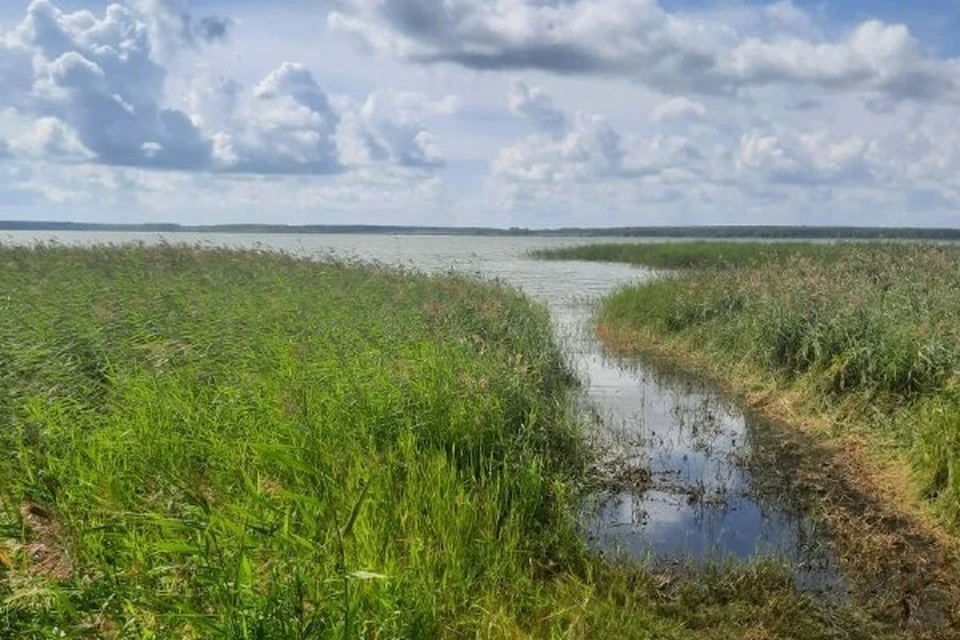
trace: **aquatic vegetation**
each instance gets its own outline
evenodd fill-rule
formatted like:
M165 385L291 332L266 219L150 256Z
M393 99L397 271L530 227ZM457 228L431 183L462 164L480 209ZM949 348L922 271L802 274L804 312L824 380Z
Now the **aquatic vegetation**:
M747 243L673 243L667 250L660 245L624 247L618 257L636 264L679 267L641 283L622 287L603 300L597 314L597 332L612 349L620 353L661 355L709 376L762 412L794 426L777 432L787 451L799 444L799 466L790 478L797 495L817 495L813 506L829 523L838 560L858 593L881 618L900 618L919 634L939 634L956 623L960 602L960 569L954 536L960 521L960 441L956 436L960 422L960 332L960 248L948 245L858 243L796 246ZM591 255L604 260L612 254L600 246L566 252L572 260Z
M530 253L535 258L553 260L580 260L606 262L618 262L663 269L722 268L742 267L800 256L827 260L843 254L848 243L836 244L801 242L776 242L766 243L704 240L698 241L648 243L637 242L623 243L603 243L537 250Z
M266 252L173 247L0 248L0 427L0 573L0 637L273 638L360 637L744 637L874 637L884 630L851 609L825 606L796 592L783 570L761 565L687 576L664 576L640 567L609 565L587 553L576 520L579 487L591 459L569 400L573 384L553 340L546 311L510 288L453 275L438 277L343 262L312 262Z
M782 383L806 390L829 406L860 399L863 403L864 416L912 451L923 491L955 520L960 516L960 477L950 473L960 452L953 444L951 421L960 414L957 374L960 369L960 250L952 247L887 245L867 246L836 246L829 260L794 254L748 267L685 271L679 276L618 290L604 302L600 321L624 328L643 328L699 344L698 350L717 360L744 362Z

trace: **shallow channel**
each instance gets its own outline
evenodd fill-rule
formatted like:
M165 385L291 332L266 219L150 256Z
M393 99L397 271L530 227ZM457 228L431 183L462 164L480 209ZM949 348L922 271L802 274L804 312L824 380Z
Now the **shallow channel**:
M779 450L776 426L748 413L706 380L663 362L610 356L593 332L596 300L610 289L609 284L592 295L552 296L546 300L569 361L582 384L584 400L598 432L597 437L614 464L650 472L643 482L602 490L583 506L583 522L591 545L599 552L615 557L664 564L718 564L766 559L787 567L799 588L835 592L845 589L832 554L828 528L806 516L804 500L793 493L788 459L770 453ZM651 273L634 269L631 281L651 277Z

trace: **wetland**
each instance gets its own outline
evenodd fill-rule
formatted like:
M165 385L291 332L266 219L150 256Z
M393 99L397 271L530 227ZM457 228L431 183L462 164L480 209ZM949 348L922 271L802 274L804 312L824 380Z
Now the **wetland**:
M13 455L1 465L0 635L92 637L947 637L955 612L949 580L919 583L920 567L879 565L857 546L853 517L893 518L873 493L853 484L829 447L711 369L664 349L640 348L637 335L608 321L613 298L669 284L660 265L533 259L529 252L545 247L566 251L577 239L355 236L177 236L178 246L155 234L11 232L2 238L2 438ZM927 554L940 542L911 527Z

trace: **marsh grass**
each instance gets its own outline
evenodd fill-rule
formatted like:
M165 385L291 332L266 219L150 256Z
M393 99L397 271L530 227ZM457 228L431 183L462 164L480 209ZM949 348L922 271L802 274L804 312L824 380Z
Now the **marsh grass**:
M773 242L767 243L720 241L686 241L682 242L641 243L607 243L535 250L531 252L532 257L550 260L577 260L624 263L663 269L737 268L800 256L826 260L842 255L844 244L797 242Z
M510 288L453 275L436 277L344 262L311 262L271 253L167 246L76 249L45 245L28 248L0 247L0 449L0 638L633 637L854 637L864 630L855 612L823 608L793 590L782 569L752 568L666 584L642 568L609 565L586 554L575 517L581 479L591 460L570 399L572 383L550 331L547 313Z
M955 247L903 245L839 245L832 249L827 259L802 253L779 257L747 267L694 270L644 285L624 287L603 302L602 321L629 328L646 328L693 343L715 360L746 361L765 373L819 398L827 406L853 402L863 410L862 420L892 437L911 454L919 489L953 525L960 522L960 440L956 436L960 409L960 251Z

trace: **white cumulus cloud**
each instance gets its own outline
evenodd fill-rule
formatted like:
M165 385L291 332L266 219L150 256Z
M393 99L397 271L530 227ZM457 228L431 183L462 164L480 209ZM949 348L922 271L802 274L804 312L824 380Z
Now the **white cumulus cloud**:
M898 99L957 100L958 60L938 60L927 55L905 26L870 20L832 41L823 41L808 32L803 12L791 3L780 3L764 9L766 21L782 27L775 37L748 36L723 22L667 10L654 0L580 0L576 2L546 2L530 0L347 0L342 10L332 12L327 20L332 27L355 35L370 49L386 52L411 62L424 64L449 63L480 70L538 70L567 75L596 75L628 78L669 93L733 94L742 89L775 85L801 85L823 89L869 91Z
M439 141L423 124L427 118L455 113L457 100L451 96L434 102L414 92L377 91L357 105L349 99L329 96L306 65L285 61L249 88L230 78L199 75L191 81L189 95L175 107L168 93L167 81L173 70L189 63L181 59L204 46L227 39L233 22L224 16L194 17L185 0L136 0L108 5L100 16L88 11L65 12L48 0L32 0L19 24L0 34L0 107L28 125L28 131L5 143L8 154L60 162L85 162L152 169L265 174L334 174L349 169L359 158L356 148L367 147L361 165L375 162L434 168L444 163Z
M521 81L513 81L508 97L509 103L514 112L529 119L540 132L502 150L492 161L491 172L497 178L514 181L545 182L585 181L622 175L626 172L621 135L601 115L583 112L578 112L571 117L554 107L551 98L539 87L529 87Z
M704 117L707 113L707 108L701 102L682 96L678 96L664 101L659 104L652 110L651 117L654 122L659 123L672 120L694 119Z

